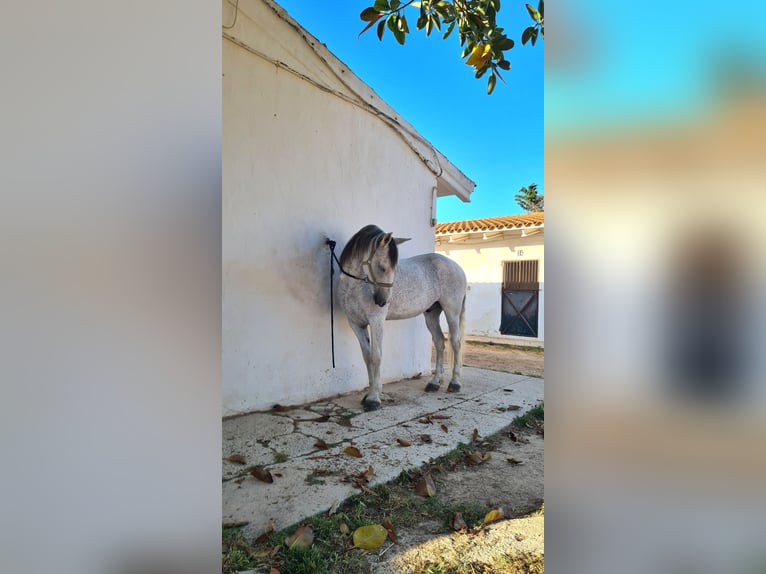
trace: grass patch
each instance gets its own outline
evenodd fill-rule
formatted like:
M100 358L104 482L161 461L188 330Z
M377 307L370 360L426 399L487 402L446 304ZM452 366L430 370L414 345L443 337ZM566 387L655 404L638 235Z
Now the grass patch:
M248 542L239 528L224 528L222 534L222 570L223 574L231 574L243 570L251 569L257 564L252 555L253 549Z
M544 421L544 400L528 410L525 414L518 416L513 419L512 423L520 428L528 426L534 426L539 421Z
M377 550L363 551L353 547L352 533L358 527L390 520L396 529L432 522L431 533L437 536L449 532L449 521L454 512L460 512L469 528L477 528L490 508L480 503L450 503L439 498L439 476L459 464L465 464L465 454L475 450L485 450L493 436L472 445L462 443L450 452L430 462L421 469L403 470L397 480L370 489L376 494L358 494L345 501L334 515L319 514L302 522L313 526L314 542L308 549L287 548L283 542L299 525L295 525L273 534L263 541L249 542L238 528L223 529L223 574L233 574L240 570L276 567L280 572L296 574L369 574L377 556L389 546L388 541ZM423 564L420 572L443 573L447 574L496 572L512 574L537 574L538 570L521 568L516 556L513 562L502 563L498 559L489 564ZM425 472L431 473L437 485L436 497L425 498L415 495L415 486ZM307 482L319 481L325 472L307 475Z

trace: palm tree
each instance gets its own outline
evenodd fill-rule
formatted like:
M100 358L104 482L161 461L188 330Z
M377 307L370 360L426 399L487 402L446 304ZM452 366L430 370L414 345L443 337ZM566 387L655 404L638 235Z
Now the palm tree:
M532 183L527 187L520 187L519 194L515 195L515 199L519 206L528 213L535 212L540 212L544 211L544 197L542 194L538 194L536 183Z

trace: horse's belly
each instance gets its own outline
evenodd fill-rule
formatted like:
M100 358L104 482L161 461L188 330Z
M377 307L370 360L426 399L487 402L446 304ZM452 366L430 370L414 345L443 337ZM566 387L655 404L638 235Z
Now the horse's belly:
M388 312L386 316L386 320L400 320L415 317L423 313L427 308L416 310L411 309L407 311L402 310L398 310L390 306Z

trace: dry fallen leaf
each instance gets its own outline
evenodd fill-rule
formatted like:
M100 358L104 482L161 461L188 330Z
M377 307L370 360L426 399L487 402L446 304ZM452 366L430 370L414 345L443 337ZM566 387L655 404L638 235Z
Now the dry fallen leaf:
M350 533L350 529L348 525L346 523L342 522L341 522L339 526L339 529L342 534L347 535Z
M388 531L381 524L372 524L374 525L363 526L356 529L353 534L353 542L355 547L368 550L379 548L385 541L388 536Z
M300 527L292 534L285 539L286 546L291 549L296 548L301 548L305 549L310 547L312 545L314 537L313 530L313 525L308 524Z
M440 427L443 432L448 433L449 430L447 426L443 424L441 424Z
M389 520L382 521L382 526L386 529L388 533L388 537L393 543L398 544L398 538L395 530L392 524Z
M419 372L411 378L414 380L417 380L421 378L422 378L422 372Z
M322 450L326 450L329 448L325 441L321 439L317 439L317 440L314 445L315 447L320 449Z
M514 458L508 458L507 460L510 464L515 465L519 465L524 464L523 461L520 461Z
M408 440L397 438L397 443L398 441L399 445L406 447L411 446L412 442Z
M429 415L429 418L437 420L443 420L450 419L451 417L447 415L433 414L434 415Z
M242 455L238 454L232 454L224 459L224 460L240 464L246 464L245 458Z
M513 431L509 431L509 438L514 442L518 442L518 438L514 432Z
M343 451L343 453L347 454L347 455L355 457L360 458L363 456L359 450L359 449L353 446L347 446Z
M269 573L270 574L280 574L280 571L275 567L271 567Z
M436 492L436 488L432 477L428 472L421 477L415 488L415 491L417 495L425 497L430 497L434 496Z
M508 412L509 411L513 411L520 410L521 408L521 406L517 405L511 405L507 407Z
M261 481L268 483L274 483L273 477L270 471L259 467L254 468L249 474Z
M476 427L473 431L472 435L471 442L475 442L479 439L479 435L480 436L477 428Z
M367 469L362 473L359 476L359 478L363 478L366 482L369 482L372 478L374 474L374 470L372 466L373 465L369 465Z
M480 452L474 451L475 452L470 452L465 455L466 462L471 465L477 465L481 464L484 460L482 455Z
M333 503L331 507L328 512L328 516L333 516L337 511L340 501L336 499Z
M223 529L224 528L237 528L249 524L249 521L235 521L233 522L226 522L222 524Z
M256 538L255 537L255 542L259 542L267 540L275 531L275 521L272 519L268 528L263 532Z
M450 528L455 531L465 530L467 529L467 525L464 520L460 512L453 512L452 516L449 523Z
M485 453L482 458L483 458L483 461L486 461L491 459L491 453Z
M429 417L422 418L417 421L424 424L432 424L433 422L433 421L431 416L427 416Z
M369 494L378 497L379 495L375 492L366 487L364 483L361 479L355 478L354 477L353 482L354 484L361 489L363 493Z
M283 474L282 473L275 472L271 473L273 477L283 478Z
M504 514L502 508L497 508L499 509L494 509L488 512L485 516L483 520L482 525L490 523L504 518Z
M422 434L424 435L420 435L422 442L427 443L432 443L432 439L431 436L427 434Z
M286 412L292 409L289 407L283 406L279 404L275 404L272 408L273 411L278 412Z

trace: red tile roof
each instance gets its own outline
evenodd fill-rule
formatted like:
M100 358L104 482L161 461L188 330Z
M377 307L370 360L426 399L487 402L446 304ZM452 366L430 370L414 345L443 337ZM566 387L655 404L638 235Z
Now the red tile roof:
M519 229L529 227L544 226L544 212L535 212L527 214L493 217L488 218L441 223L437 224L435 228L436 234L466 233L513 229Z

